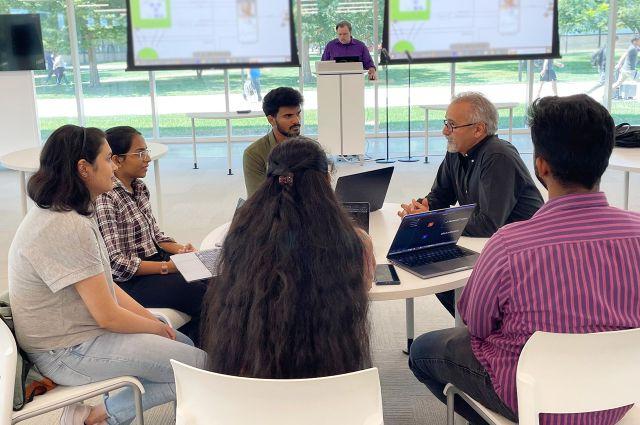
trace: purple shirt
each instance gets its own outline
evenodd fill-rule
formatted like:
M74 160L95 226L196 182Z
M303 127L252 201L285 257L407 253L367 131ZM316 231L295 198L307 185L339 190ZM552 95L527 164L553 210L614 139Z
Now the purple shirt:
M559 196L545 204L530 220L511 224L502 228L489 240L478 261L459 301L458 308L470 332L472 351L489 374L497 394L513 411L517 413L516 371L519 355L528 338L537 330L559 333L587 333L636 328L640 326L640 214L609 207L604 193ZM567 425L608 425L618 422L629 409L629 406L600 412L575 414L541 414L540 424Z
M333 60L337 57L350 56L357 56L363 64L363 69L376 68L367 47L363 42L352 37L350 42L346 44L342 44L337 38L327 43L321 59L322 61Z

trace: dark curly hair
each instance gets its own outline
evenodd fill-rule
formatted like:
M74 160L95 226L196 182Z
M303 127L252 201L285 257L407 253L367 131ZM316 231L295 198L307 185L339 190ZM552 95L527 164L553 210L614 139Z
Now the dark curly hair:
M328 171L329 163L326 154L315 141L299 136L276 145L270 156L267 180L251 198L237 211L223 246L221 255L220 276L212 280L203 302L204 318L202 328L203 347L208 354L209 370L224 374L261 378L309 378L345 373L371 367L368 322L368 301L364 262L365 248L350 219L340 206L331 187Z
M264 97L262 107L265 116L269 116L276 117L280 107L292 107L301 106L304 101L303 96L295 89L288 87L279 87L272 90Z

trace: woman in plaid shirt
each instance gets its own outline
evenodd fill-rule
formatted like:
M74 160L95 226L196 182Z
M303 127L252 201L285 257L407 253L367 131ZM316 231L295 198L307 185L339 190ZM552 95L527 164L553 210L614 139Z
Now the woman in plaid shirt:
M150 308L159 307L176 309L190 315L193 319L180 329L197 342L202 298L206 290L206 282L202 281L187 283L168 257L173 254L194 251L194 247L189 243L182 245L160 231L151 208L149 190L141 179L145 177L151 161L144 137L136 129L127 126L113 127L106 131L106 136L113 153L113 161L118 167L114 174L116 178L113 190L102 194L96 200L96 210L99 227L105 241L110 259L113 278L125 292L145 307Z

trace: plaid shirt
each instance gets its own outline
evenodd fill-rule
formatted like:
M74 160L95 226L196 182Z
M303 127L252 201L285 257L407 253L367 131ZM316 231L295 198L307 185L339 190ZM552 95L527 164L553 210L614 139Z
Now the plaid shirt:
M175 242L172 238L168 237L161 232L152 213L148 188L141 179L134 179L132 183L133 193L128 192L120 181L116 179L113 190L102 194L96 199L96 218L107 248L110 259L113 279L118 282L124 282L134 276L143 258L148 257L157 253L156 244L164 242Z

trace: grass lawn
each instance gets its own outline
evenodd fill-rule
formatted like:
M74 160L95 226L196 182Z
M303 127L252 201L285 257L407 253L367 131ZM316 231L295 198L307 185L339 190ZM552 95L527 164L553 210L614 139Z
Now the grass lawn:
M83 96L93 98L110 97L147 96L150 91L147 72L125 72L125 63L108 63L99 65L101 84L95 87L89 86L89 71L87 66L82 66ZM156 87L158 95L167 96L177 95L216 94L224 93L224 78L221 70L205 70L199 79L194 71L166 71L156 72ZM458 84L475 84L510 83L518 81L518 60L505 62L476 62L460 63L456 65L456 80ZM590 63L591 50L568 53L561 61L566 66L557 70L559 81L578 81L593 80L597 73ZM450 76L450 64L421 64L412 66L412 86L440 86L449 84ZM266 88L282 86L298 87L298 68L270 68L263 71L261 85ZM52 80L46 83L46 71L35 71L37 97L40 99L74 97L73 84L57 86ZM389 66L389 83L393 86L404 86L407 82L407 67L403 65ZM232 90L240 90L241 78L239 70L231 70L230 75L230 86ZM305 82L305 87L315 88L316 83L314 78L311 82ZM312 65L319 57L311 56ZM68 72L67 78L72 81L72 74ZM381 68L380 79L385 75ZM523 78L526 78L526 70L523 70Z
M129 125L135 127L148 137L152 135L152 121L150 116L125 116L95 117L87 117L87 125L104 129L118 125ZM182 114L168 114L159 116L160 137L191 137L191 122ZM238 120L233 123L233 135L238 136L247 136L262 135L270 130L265 118ZM625 122L638 123L638 101L615 101L612 110L616 123ZM198 137L222 136L226 134L226 126L223 120L201 120L196 123ZM394 107L389 109L389 127L391 132L407 131L407 107ZM54 130L60 126L69 123L68 118L41 118L40 122L42 137L46 138ZM305 111L305 133L310 135L317 134L317 110ZM424 130L424 116L422 110L418 108L412 108L412 130L417 131ZM442 130L443 111L431 111L430 116L430 122L429 129L437 131ZM525 120L525 107L522 105L514 109L514 128L523 128ZM366 131L373 132L374 108L366 108ZM508 116L505 111L501 111L500 128L508 128ZM380 133L385 133L385 116L384 109L380 108Z

